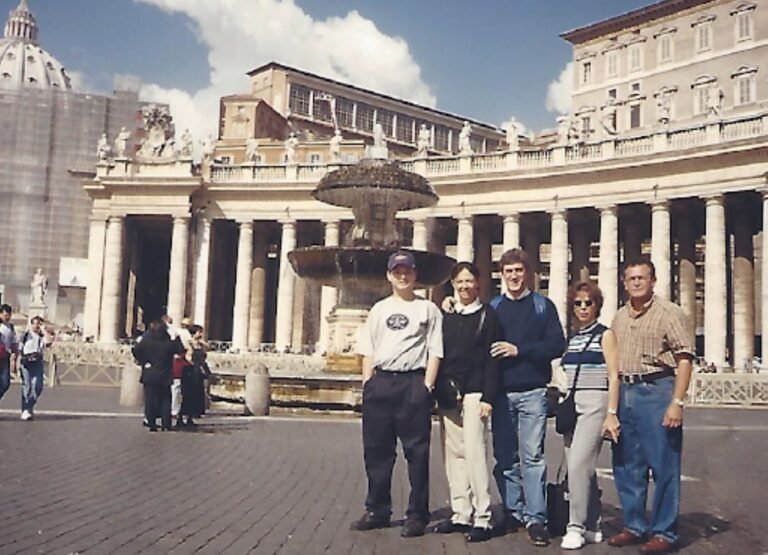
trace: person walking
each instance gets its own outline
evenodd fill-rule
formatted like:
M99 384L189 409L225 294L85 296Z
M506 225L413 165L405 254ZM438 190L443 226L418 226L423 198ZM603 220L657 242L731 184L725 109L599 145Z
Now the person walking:
M624 268L623 281L629 300L615 315L612 326L618 342L620 391L617 387L609 392L609 410L617 409L621 432L613 449L613 468L616 487L623 511L624 529L608 540L609 545L619 547L640 543L641 554L669 553L677 548L681 486L681 461L684 409L695 350L683 310L678 306L656 295L654 289L656 281L654 264L645 257L628 261ZM649 476L652 472L655 485L650 520L645 516ZM606 422L605 432L617 436L619 427Z
M587 543L600 543L604 539L600 528L601 506L596 474L596 467L603 440L603 425L608 423L605 416L611 416L615 420L616 408L611 409L611 414L607 415L609 379L615 387L618 383L618 356L615 334L597 320L603 304L603 294L593 281L582 281L573 285L568 293L572 311L572 324L573 332L569 339L566 351L560 361L568 379L568 391L573 393L576 412L575 430L564 435L567 464L569 497L569 521L565 535L561 542L561 549L580 549Z
M140 382L144 385L145 416L150 432L157 432L157 417L161 418L163 430L171 430L171 394L170 387L172 380L172 368L174 356L184 354L184 349L180 342L170 338L165 323L159 319L151 322L148 332L134 345L132 352L135 359L141 368Z
M12 306L3 303L0 307L0 401L9 388L11 381L11 376L17 372L18 347L16 334L14 326L11 321L12 315Z
M19 348L22 383L21 406L21 421L31 421L34 417L34 408L43 391L44 373L44 353L46 346L45 332L42 328L42 317L36 316L31 319L29 328L23 333L19 342Z
M498 321L494 310L479 301L479 270L473 263L460 262L452 269L451 278L455 301L453 311L443 315L443 335L444 355L435 390L446 389L447 406L441 406L442 398L437 394L444 462L449 487L452 517L438 523L432 528L435 533L464 532L468 543L486 541L492 537L490 483L486 454L487 450L488 424L498 386L498 363L490 354L491 344L497 339ZM456 393L463 395L457 402Z
M491 355L499 360L501 379L501 390L495 401L492 416L493 442L496 462L494 473L505 510L507 531L513 531L525 525L529 541L536 546L543 547L549 545L546 504L546 464L544 453L547 413L546 389L551 379L551 361L562 355L565 347L565 339L555 306L548 298L529 289L529 280L532 276L529 257L523 249L514 248L503 253L500 262L502 277L506 285L506 292L490 301L498 316L502 339L491 344Z
M363 392L362 413L362 428L364 459L368 485L364 515L351 525L351 529L361 531L389 527L391 515L391 483L396 454L396 444L399 437L406 458L411 488L405 522L401 531L401 537L423 536L429 520L429 464L432 399L432 392L443 352L442 315L437 306L415 294L416 266L414 256L408 251L397 251L389 257L386 276L392 287L392 295L374 304L360 335L357 351L363 356L362 371Z

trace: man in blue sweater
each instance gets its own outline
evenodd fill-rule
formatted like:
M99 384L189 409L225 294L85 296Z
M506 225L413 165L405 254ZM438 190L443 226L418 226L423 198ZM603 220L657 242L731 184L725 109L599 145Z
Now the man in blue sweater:
M515 248L504 252L500 261L502 277L506 285L506 292L490 301L498 314L502 340L492 343L491 355L500 359L501 390L495 402L492 416L494 453L496 462L494 473L507 515L507 529L513 531L525 525L530 543L542 547L548 545L546 501L546 463L544 457L544 446L547 416L546 388L551 379L551 361L562 355L565 348L565 339L555 306L548 298L529 289L528 280L532 276L529 257L522 249Z

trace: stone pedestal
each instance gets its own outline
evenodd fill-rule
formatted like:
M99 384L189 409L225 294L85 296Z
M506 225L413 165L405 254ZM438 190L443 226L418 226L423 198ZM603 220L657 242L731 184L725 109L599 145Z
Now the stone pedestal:
M347 373L362 373L362 357L356 353L358 335L368 316L368 308L336 306L327 318L329 335L326 351L326 366L328 371Z
M143 405L143 387L139 380L141 373L141 368L133 364L128 364L122 369L119 403L121 407L139 407Z
M28 317L30 320L35 317L39 316L45 320L47 316L47 312L48 308L46 304L42 302L33 301L28 307Z

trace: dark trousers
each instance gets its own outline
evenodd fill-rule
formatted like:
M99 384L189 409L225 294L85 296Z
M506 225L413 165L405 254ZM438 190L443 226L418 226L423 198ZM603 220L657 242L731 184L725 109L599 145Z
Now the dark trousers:
M429 466L432 396L424 384L424 371L401 373L377 371L363 388L362 427L365 466L368 479L368 493L365 504L367 510L381 516L391 516L391 483L396 454L396 444L399 437L406 458L411 489L406 517L429 520L428 498L429 494Z
M2 398L9 388L11 383L10 374L10 357L0 358L0 400Z
M156 426L156 419L160 416L162 423L162 427L166 429L171 429L171 394L169 385L154 385L144 384L144 392L145 416L151 429Z

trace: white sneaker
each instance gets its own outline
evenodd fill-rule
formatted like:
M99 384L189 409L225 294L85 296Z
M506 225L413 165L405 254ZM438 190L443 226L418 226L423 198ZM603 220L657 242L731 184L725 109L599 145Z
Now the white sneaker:
M585 545L585 537L580 532L573 530L569 530L565 535L562 540L561 545L561 549L571 550L575 550L580 549Z
M24 410L21 414L21 420L24 421L28 421L32 419L32 415L28 410Z
M584 535L584 538L587 544L598 544L603 542L603 534L600 530L596 531L591 531L587 530Z

